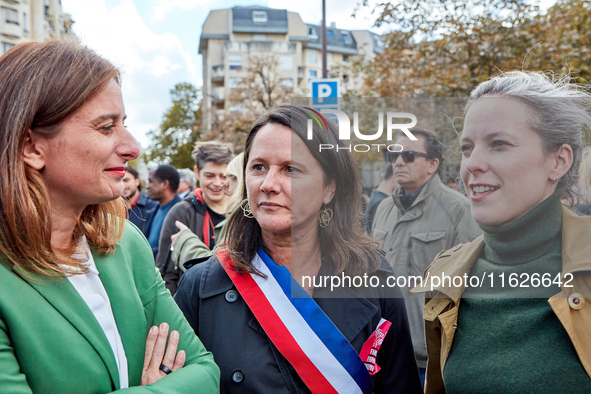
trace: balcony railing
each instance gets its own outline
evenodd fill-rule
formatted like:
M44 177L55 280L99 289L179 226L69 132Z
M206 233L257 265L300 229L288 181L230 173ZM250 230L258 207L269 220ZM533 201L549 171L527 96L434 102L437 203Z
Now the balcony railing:
M20 25L17 21L4 19L0 19L0 34L5 34L3 35L11 36L16 38L21 37L22 33L22 30Z
M213 80L219 80L224 78L224 65L217 65L212 67L211 78Z
M211 97L214 102L220 102L224 101L225 94L225 90L224 87L216 87L212 88L212 93Z
M236 53L265 52L270 52L278 54L295 54L297 50L297 44L290 42L259 41L242 42L238 41L226 41L223 48L228 52Z

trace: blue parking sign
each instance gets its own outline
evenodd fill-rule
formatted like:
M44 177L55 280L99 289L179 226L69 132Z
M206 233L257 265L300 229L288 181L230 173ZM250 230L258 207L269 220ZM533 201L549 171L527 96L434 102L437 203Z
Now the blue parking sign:
M312 98L312 105L316 106L317 105L323 106L324 105L334 105L338 104L338 98L340 95L340 79L326 79L310 80L310 90Z

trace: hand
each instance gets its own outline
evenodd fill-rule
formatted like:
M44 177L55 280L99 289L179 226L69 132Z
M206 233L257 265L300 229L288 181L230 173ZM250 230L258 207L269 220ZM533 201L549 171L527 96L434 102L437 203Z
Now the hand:
M150 330L147 337L144 363L141 380L141 385L146 385L154 383L168 374L159 369L162 364L173 372L183 367L186 359L186 353L182 350L177 353L177 349L179 340L179 334L177 330L171 332L167 347L166 345L169 327L167 323L162 323L159 327L153 326Z
M171 237L172 245L174 248L174 245L181 232L188 229L188 227L179 221L175 221L175 223L176 227L180 230L179 232L174 234Z

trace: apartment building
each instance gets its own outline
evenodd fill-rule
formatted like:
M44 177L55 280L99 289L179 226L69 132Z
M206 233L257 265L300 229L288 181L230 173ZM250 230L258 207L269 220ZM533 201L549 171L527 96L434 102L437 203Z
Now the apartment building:
M211 11L204 23L200 39L198 53L202 55L203 67L203 127L208 131L212 121L212 112L217 112L221 117L229 105L227 98L230 89L240 83L250 60L253 56L260 57L274 56L278 65L277 71L282 84L293 88L296 95L305 95L308 90L309 80L322 77L321 34L321 26L304 23L299 14L283 9L275 9L258 6L236 7ZM384 49L379 35L366 30L353 31L337 28L333 22L327 29L327 67L349 61L350 56L359 55L370 57ZM342 84L343 89L354 87L357 82L343 75Z
M15 45L22 42L32 40L43 40L54 37L60 37L65 35L74 36L71 29L73 22L70 15L62 12L61 0L0 0L0 55Z

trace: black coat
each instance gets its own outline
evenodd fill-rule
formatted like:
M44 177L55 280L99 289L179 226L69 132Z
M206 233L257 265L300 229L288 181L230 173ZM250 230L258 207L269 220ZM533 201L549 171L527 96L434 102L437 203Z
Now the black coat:
M303 393L310 392L293 368L272 343L254 316L217 259L213 257L206 262L195 266L188 270L181 280L175 299L189 322L208 350L212 352L215 360L221 370L221 393ZM331 294L329 289L315 288L313 298L359 354L365 342L376 328L381 317L390 321L392 325L379 351L377 364L382 368L373 378L374 393L423 393L415 361L404 302L400 289L369 288L361 290L362 297L350 288L335 289ZM386 283L386 277L393 274L385 261L381 269L372 275L380 277L380 283Z
M141 192L134 207L128 209L129 220L138 227L147 238L149 236L149 232L151 225L152 220L155 213L159 205L157 201L152 200L142 193Z

